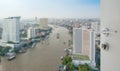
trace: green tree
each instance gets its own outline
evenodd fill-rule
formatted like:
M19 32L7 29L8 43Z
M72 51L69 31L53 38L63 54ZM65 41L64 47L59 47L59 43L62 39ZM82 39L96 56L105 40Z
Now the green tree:
M69 56L65 56L63 59L62 64L65 65L70 62L72 62L72 58Z
M67 65L68 69L68 71L71 71L75 69L75 67L73 63L71 62L70 61Z
M7 53L11 47L8 46L0 48L0 55L2 56L6 55L4 54Z
M80 64L78 67L78 71L92 71L92 68L87 64Z
M13 44L15 43L13 41L9 41L6 43Z

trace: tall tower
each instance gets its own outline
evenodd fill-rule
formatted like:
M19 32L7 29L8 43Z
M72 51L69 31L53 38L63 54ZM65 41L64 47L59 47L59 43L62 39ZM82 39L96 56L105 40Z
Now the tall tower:
M3 30L2 37L2 41L5 42L11 41L15 43L19 43L20 41L20 36L19 38L20 32L20 25L19 27L20 23L20 17L19 16L17 17L9 17L4 19Z
M41 28L45 29L48 28L48 18L41 18L39 22L40 29Z
M101 36L101 71L120 71L120 0L101 0L101 30L103 30L105 31L102 31Z
M94 66L96 65L95 60L95 32L93 30L84 28L74 28L73 31L73 54L77 54L84 55L88 56L91 62L91 65Z

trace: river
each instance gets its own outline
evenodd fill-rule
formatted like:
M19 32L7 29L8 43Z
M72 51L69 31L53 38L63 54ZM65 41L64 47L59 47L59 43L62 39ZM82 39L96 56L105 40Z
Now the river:
M36 47L34 48L32 48L28 49L26 53L21 54L17 55L16 59L15 59L11 61L7 61L7 58L3 57L5 58L2 58L2 62L1 63L3 70L4 71L57 71L58 65L60 63L61 63L60 57L64 55L65 55L64 49L68 47L69 47L68 44L68 40L71 39L70 35L68 34L68 30L66 28L58 26L57 27L52 25L51 26L53 27L53 31L52 32L49 36L49 38L44 40L44 41L37 43ZM58 32L60 34L60 38L58 39L57 40L56 36ZM66 44L63 43L66 42Z

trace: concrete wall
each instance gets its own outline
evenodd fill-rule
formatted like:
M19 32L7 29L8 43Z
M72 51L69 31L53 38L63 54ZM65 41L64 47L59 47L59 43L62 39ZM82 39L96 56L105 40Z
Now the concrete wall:
M109 28L111 32L107 37L102 34L100 35L102 35L101 38L101 43L106 42L108 42L109 46L110 47L108 51L106 51L101 48L101 71L120 71L120 0L101 0L101 29L105 28ZM117 30L117 33L113 32L116 30Z

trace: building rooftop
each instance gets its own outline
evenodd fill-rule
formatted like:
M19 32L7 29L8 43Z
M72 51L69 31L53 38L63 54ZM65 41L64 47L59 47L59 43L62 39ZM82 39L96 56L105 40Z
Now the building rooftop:
M89 57L85 55L77 54L73 54L72 57L73 55L73 59L78 60L89 60Z

